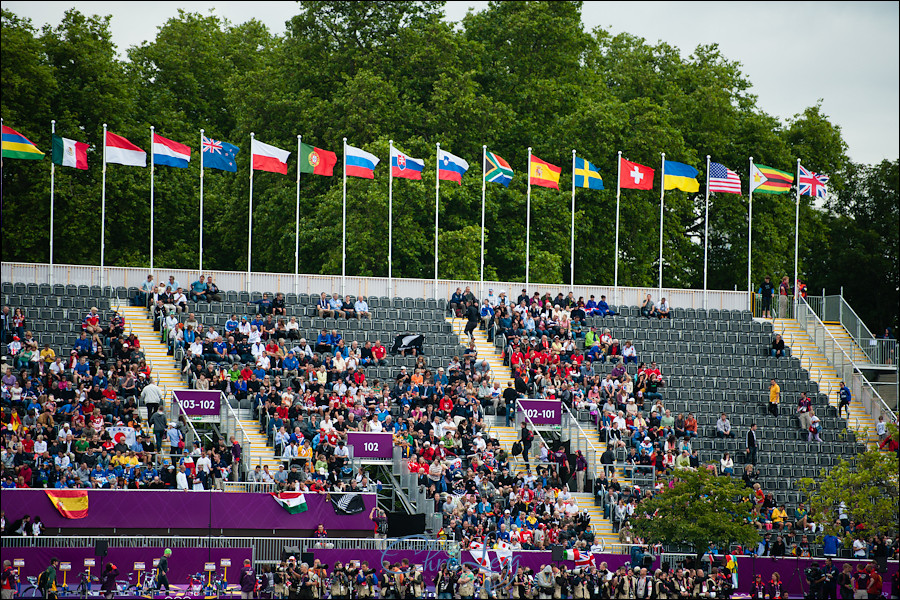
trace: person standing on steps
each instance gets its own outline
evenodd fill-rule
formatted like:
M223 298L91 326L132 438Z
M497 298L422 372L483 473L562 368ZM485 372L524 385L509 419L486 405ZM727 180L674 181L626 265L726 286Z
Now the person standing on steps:
M759 292L761 296L761 314L762 318L771 318L772 314L771 308L773 295L774 295L775 288L771 281L770 275L766 275L762 284L759 289Z
M849 406L852 399L852 395L850 389L846 387L844 381L841 380L839 394L839 405L838 409L839 417L844 407L846 410L847 419L850 419L850 411Z
M478 326L480 319L480 314L478 309L473 302L466 301L466 314L467 322L464 333L469 336L470 341L474 342L474 331Z
M506 427L509 427L511 422L514 418L516 407L516 402L519 396L519 394L513 385L513 381L508 381L507 386L502 395L506 409Z
M522 421L521 426L520 439L522 446L522 455L526 464L530 466L529 461L529 454L534 438L534 434L528 427L526 421Z

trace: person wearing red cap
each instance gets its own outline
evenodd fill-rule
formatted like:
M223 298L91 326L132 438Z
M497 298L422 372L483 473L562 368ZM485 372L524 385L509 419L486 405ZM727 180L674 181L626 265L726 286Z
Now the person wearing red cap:
M105 598L112 599L115 595L117 588L116 578L119 574L119 570L114 563L111 562L106 564L105 568L101 577L101 590Z

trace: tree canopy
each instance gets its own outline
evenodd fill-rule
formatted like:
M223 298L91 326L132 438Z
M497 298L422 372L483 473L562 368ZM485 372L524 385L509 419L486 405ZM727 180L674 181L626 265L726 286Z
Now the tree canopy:
M182 12L160 27L155 39L128 49L123 61L111 39L112 19L69 10L59 24L38 29L5 8L2 13L2 115L5 122L48 150L51 118L60 135L91 143L88 172L58 171L56 247L59 262L95 264L99 261L100 148L102 124L147 150L149 129L199 150L199 131L239 146L237 175L210 171L205 175L204 263L209 269L246 269L249 135L294 152L297 134L318 147L340 152L343 137L385 159L389 138L410 155L427 159L422 182L399 182L394 187L395 277L432 277L435 144L469 161L471 167L461 186L441 185L441 278L471 278L478 274L481 187L479 158L483 144L510 162L517 175L508 189L488 184L486 203L486 275L515 281L524 278L526 150L564 168L559 191L539 189L532 192L532 280L553 284L568 281L571 149L598 166L607 190L577 192L576 284L610 284L613 279L616 154L659 169L660 155L704 169L706 154L743 176L745 194L749 159L790 171L799 156L806 167L830 175L831 202L822 207L802 198L800 269L811 290L842 285L862 317L874 327L896 324L898 292L898 184L896 156L880 165L853 165L840 129L818 106L801 107L785 122L761 110L739 63L723 55L716 45L699 46L687 55L669 44L582 26L580 2L493 2L453 24L444 19L444 2L374 2L304 1L279 36L255 20L236 25L216 15ZM5 261L48 260L49 167L46 162L8 161L3 171L4 207L2 251ZM199 160L186 169L156 169L156 264L160 267L193 268L198 254ZM143 169L114 166L107 171L108 265L145 266L149 259L149 174ZM254 269L287 273L293 269L295 178L265 173L254 178ZM382 276L387 272L387 172L380 165L374 181L348 180L348 274ZM341 259L341 190L338 179L310 176L301 179L300 257L307 273L338 273ZM703 194L666 193L664 286L697 288L703 285ZM620 284L656 285L660 204L657 192L622 191ZM714 193L710 202L710 288L745 289L748 197ZM767 273L777 278L793 271L793 197L754 195L754 285Z

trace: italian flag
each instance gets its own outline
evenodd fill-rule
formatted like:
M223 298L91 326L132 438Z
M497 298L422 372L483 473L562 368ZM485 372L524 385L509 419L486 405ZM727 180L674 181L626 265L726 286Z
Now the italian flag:
M87 155L88 144L65 138L59 136L53 135L52 142L52 163L62 166L71 167L83 170L88 170Z
M594 562L592 554L588 552L582 552L576 549L566 551L566 560L573 560L576 567L582 567L591 565Z
M293 492L283 492L281 493L273 493L271 494L275 501L285 509L290 514L296 514L305 512L309 509L303 493Z

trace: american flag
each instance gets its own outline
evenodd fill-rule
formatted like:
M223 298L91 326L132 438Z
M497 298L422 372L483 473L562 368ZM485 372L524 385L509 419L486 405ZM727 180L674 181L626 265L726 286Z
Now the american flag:
M820 198L826 197L827 193L827 188L825 184L829 181L829 176L817 174L799 166L799 189L800 195L814 196Z
M710 164L709 183L709 191L741 194L741 182L739 176L735 173L721 164L714 162Z

